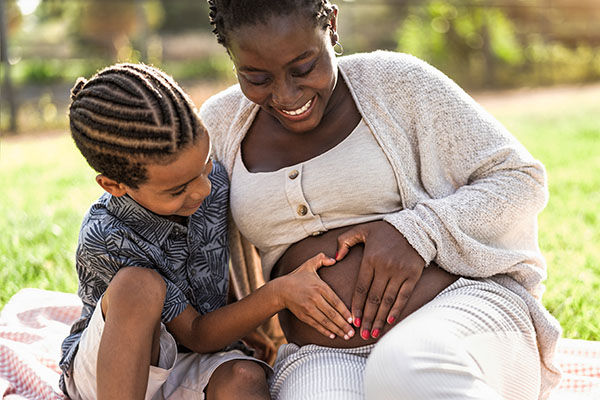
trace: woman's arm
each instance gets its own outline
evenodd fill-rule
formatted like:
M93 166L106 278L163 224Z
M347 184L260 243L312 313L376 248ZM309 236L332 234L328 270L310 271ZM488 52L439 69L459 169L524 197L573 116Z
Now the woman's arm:
M368 123L384 148L397 175L404 209L386 216L384 220L395 228L400 235L391 232L388 237L409 243L426 265L433 261L452 274L471 277L488 277L499 274L507 274L533 293L545 273L545 264L537 243L537 216L546 203L547 195L544 169L508 131L444 74L422 61L410 56L387 52L377 52L370 55L350 59L341 67ZM377 300L384 296L384 288L394 275L378 262L365 270L361 285L362 298ZM379 260L378 252L391 242L376 231L358 234L371 237L365 246L365 259ZM365 70L382 71L376 74L364 74ZM363 312L352 304L354 315Z
M321 253L307 261L289 275L270 281L243 299L203 315L198 314L190 305L182 313L166 325L177 341L192 350L199 353L214 352L245 336L257 328L260 324L280 311L287 308L306 323L326 337L345 336L352 332L352 328L347 321L350 317L350 313L344 304L330 288L319 277L316 271L321 267L336 264L334 260Z

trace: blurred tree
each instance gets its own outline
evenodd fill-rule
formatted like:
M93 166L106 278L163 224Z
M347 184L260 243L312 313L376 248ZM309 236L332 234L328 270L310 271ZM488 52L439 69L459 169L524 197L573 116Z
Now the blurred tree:
M409 53L424 59L441 68L447 73L464 80L465 70L470 79L475 79L477 85L490 86L496 81L496 70L503 65L513 66L523 63L523 55L512 23L500 9L486 7L460 6L446 1L434 0L420 8L411 8L411 12L397 32L397 50Z
M212 27L209 22L208 15L208 6L206 0L161 0L164 11L164 20L160 30L162 32L183 32L193 30L198 30L211 31Z
M146 49L135 48L134 43L146 45L148 30L153 30L162 23L163 14L162 4L157 0L145 0L141 2L134 0L89 0L81 3L76 9L72 9L72 29L80 50L85 54L100 54L109 59L117 61L139 61L142 54L146 54Z
M21 19L21 14L16 6L14 1L7 2L0 0L0 62L2 65L2 96L0 96L0 100L4 100L8 103L9 113L9 119L8 130L15 133L17 129L17 123L18 103L13 88L11 73L9 53L8 54L7 36L9 31L16 29L16 25L20 25Z
M339 6L340 10L338 15L340 39L346 53L351 53L376 49L394 49L397 44L396 31L409 12L406 2L399 3L392 1L370 0L359 0L361 1L340 2Z

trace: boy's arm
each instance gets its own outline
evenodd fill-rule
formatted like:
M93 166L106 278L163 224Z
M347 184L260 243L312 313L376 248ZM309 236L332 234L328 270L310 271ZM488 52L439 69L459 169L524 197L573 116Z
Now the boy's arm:
M243 299L203 315L198 314L192 306L188 306L182 313L166 325L177 341L195 352L204 353L217 351L249 334L263 322L285 308L294 313L297 317L323 334L330 337L351 335L352 328L347 322L350 318L350 314L346 307L329 286L321 280L316 271L322 266L333 265L336 261L320 253L306 262L290 274L270 281Z

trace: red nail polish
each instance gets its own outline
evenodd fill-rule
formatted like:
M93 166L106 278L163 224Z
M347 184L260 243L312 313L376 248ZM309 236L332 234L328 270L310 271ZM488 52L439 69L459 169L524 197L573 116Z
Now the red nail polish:
M389 317L388 318L388 324L392 324L395 320L396 319L392 316L391 316Z
M361 319L359 318L355 318L354 320L354 324L356 327L360 327L361 323Z
M337 261L338 256L338 252L336 250L335 257L334 257Z
M371 336L374 338L377 338L379 336L380 332L380 330L379 329L375 329L371 332Z
M369 337L369 332L367 330L363 330L362 332L361 330L361 337L364 339L368 339Z

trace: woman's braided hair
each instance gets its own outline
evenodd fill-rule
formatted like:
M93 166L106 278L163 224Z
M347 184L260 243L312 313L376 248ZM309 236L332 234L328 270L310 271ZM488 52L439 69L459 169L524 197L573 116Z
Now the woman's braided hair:
M79 78L71 91L71 103L69 109L69 118L71 134L78 148L92 168L111 179L135 189L147 180L146 164L153 163L163 165L174 161L182 150L204 134L204 129L197 115L196 109L191 100L174 80L165 73L153 67L141 64L118 64L100 71L90 79Z
M276 16L289 15L296 12L305 13L310 18L314 20L316 25L320 25L325 29L328 25L333 9L332 4L327 0L207 0L209 7L209 16L210 22L214 27L213 32L217 38L218 43L222 44L226 49L229 46L227 34L236 28L242 26L266 22L269 17Z

